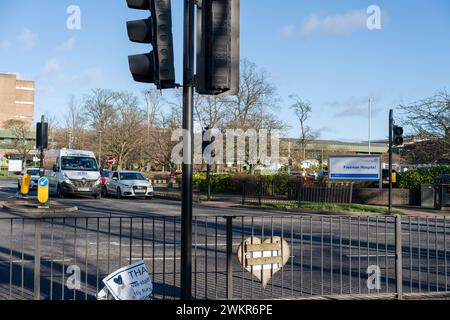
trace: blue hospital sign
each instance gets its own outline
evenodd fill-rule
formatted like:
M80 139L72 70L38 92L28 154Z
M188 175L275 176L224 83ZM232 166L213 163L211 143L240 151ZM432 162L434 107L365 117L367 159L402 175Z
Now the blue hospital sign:
M381 180L382 175L381 160L381 156L336 156L334 157L330 157L329 162L329 176L331 180L338 181L377 181Z

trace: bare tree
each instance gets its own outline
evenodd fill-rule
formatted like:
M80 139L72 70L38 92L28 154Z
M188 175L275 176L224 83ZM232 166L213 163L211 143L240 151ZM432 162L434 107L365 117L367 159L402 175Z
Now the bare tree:
M16 120L12 119L14 120L9 120L4 123L4 128L11 131L13 139L12 146L17 152L23 162L23 166L26 167L27 158L31 151L34 147L34 143L32 137L31 127L25 122L20 120Z
M65 125L68 130L69 137L68 142L70 147L83 149L83 136L84 130L86 126L86 118L83 109L81 105L75 96L70 96L68 99L68 112L64 119Z
M406 151L410 150L412 158L419 163L424 162L431 162L441 160L450 160L450 95L445 91L441 91L433 96L408 105L401 105L400 109L402 112L403 123L408 127L419 141L421 148L405 147ZM434 159L429 159L432 154ZM424 150L431 151L423 153Z
M225 105L227 114L227 128L237 128L245 130L252 128L256 130L263 129L281 129L283 124L279 121L272 112L277 108L279 101L275 87L267 80L271 77L266 71L258 69L256 65L244 59L241 64L240 86L238 95Z
M226 125L226 121L227 111L231 102L228 96L204 96L196 94L194 107L197 120L201 127L204 128L208 127L211 128L224 128Z
M115 94L116 100L115 104L116 106L115 113L111 127L104 133L105 146L109 153L116 158L118 166L121 169L133 166L132 159L138 151L140 146L145 142L145 135L142 134L142 128L145 117L143 111L139 108L138 99L136 96L128 92L123 92Z
M90 94L84 97L84 104L85 118L91 128L97 131L102 131L106 130L108 126L112 123L115 113L116 93L109 90L100 89L92 90Z
M312 111L311 102L302 100L299 96L295 95L291 95L289 98L293 100L294 102L291 107L293 111L298 119L300 127L300 143L302 154L302 160L306 160L306 151L308 144L313 138L313 134L311 128L307 124L307 123L311 116Z

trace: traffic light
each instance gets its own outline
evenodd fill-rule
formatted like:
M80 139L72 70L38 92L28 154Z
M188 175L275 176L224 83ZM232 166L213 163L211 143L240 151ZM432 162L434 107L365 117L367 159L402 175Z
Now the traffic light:
M211 137L209 137L209 133L207 132L211 129L208 127L206 127L204 131L202 133L202 153L204 154L207 148L212 142ZM208 133L208 137L206 136Z
M232 95L236 95L239 89L240 37L240 0L199 0L198 5L199 11L198 15L197 74L197 93L207 95L216 95L228 92Z
M403 145L404 141L403 134L404 134L404 130L403 128L398 126L394 126L393 129L393 143L395 146L399 146Z
M36 135L36 148L39 149L47 149L48 147L48 127L49 129L48 123L43 123L39 122L38 124L37 122Z
M171 0L127 0L128 7L133 9L148 10L151 12L151 16L147 19L132 21L127 22L128 36L132 42L152 44L153 50L149 53L129 56L129 62L130 70L135 81L146 83L154 83L158 89L166 89L175 88L175 79L174 56L172 28L172 19Z

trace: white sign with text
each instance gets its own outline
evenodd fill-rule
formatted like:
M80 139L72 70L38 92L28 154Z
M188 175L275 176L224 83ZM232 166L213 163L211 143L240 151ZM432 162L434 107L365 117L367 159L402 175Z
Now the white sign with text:
M107 276L103 281L109 292L117 300L150 300L153 289L151 278L146 265L144 261L141 261L120 269Z
M329 160L329 176L331 180L350 181L380 181L382 172L381 165L381 156L332 156Z
M9 160L8 163L8 172L21 172L23 168L23 161L21 160Z

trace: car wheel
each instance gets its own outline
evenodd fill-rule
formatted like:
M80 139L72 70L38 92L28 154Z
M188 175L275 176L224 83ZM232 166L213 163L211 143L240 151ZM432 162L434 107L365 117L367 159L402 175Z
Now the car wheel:
M117 199L121 199L122 197L121 189L119 187L117 190L117 195L116 193Z
M64 193L60 185L58 183L57 188L57 197L61 199L65 198L64 197Z
M154 198L151 196L146 197L147 200L152 200Z

